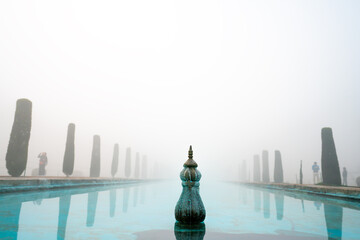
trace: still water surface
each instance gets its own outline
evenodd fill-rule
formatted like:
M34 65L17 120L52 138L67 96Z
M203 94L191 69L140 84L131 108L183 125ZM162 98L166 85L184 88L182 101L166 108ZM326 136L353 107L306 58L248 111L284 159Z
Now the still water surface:
M207 213L205 224L192 232L175 226L174 209L181 192L181 183L177 181L146 183L108 187L87 188L55 191L0 195L0 239L152 239L260 239L360 239L360 204L356 202L349 202L309 195L247 187L231 183L217 182L201 183L200 191Z

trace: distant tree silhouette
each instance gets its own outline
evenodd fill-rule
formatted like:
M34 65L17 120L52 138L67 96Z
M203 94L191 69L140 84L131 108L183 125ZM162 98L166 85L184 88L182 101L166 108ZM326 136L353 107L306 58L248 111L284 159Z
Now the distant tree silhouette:
M303 184L303 178L302 165L302 159L300 162L300 176L299 174L300 178L300 184Z
M276 150L275 153L275 159L274 176L274 182L277 183L283 183L283 171L281 155L280 151Z
M341 185L341 177L339 165L335 146L332 130L331 128L323 128L321 133L322 141L322 146L321 165L323 181L324 184L329 185Z
M360 176L356 178L356 183L359 188L360 186Z
M30 136L31 126L32 106L32 102L27 99L18 99L16 104L16 108L15 115L7 151L6 156L6 165L8 172L11 176L16 177L20 176L26 168L27 161L28 155L28 148Z
M127 148L126 151L125 167L125 175L128 179L130 177L131 171L131 148Z
M100 136L98 135L94 135L93 140L93 145L91 161L90 172L90 177L99 177L100 175Z
M260 182L260 159L259 155L254 155L254 173L253 178L254 182Z
M113 157L111 169L111 173L112 177L114 177L118 170L119 153L119 144L115 144L114 147L113 153Z
M266 183L269 182L270 182L269 171L269 164L268 155L268 151L264 150L262 153L262 181Z
M136 154L135 166L135 170L134 175L137 180L140 176L140 155L138 151Z
M71 123L68 126L67 136L66 145L63 163L63 173L67 176L68 176L72 175L74 167L75 147L74 143L75 139L75 124Z

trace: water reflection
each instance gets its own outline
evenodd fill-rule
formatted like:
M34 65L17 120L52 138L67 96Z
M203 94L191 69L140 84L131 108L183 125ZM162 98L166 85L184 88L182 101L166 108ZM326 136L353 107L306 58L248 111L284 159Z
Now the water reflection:
M322 203L318 201L314 201L314 205L318 211L319 210L320 210Z
M94 225L96 210L97 203L98 197L98 192L91 192L89 193L88 194L88 201L87 214L87 218L86 225L87 227L91 227Z
M145 204L146 196L146 186L142 186L140 189L140 204Z
M22 205L23 204L19 201L14 201L9 204L6 204L6 207L4 207L0 198L0 235L1 239L17 239L17 235L19 226L19 217Z
M342 238L342 230L343 212L343 208L339 206L333 205L324 204L324 210L326 225L327 229L328 237L329 240L337 240Z
M202 223L194 225L187 225L176 222L174 228L174 232L176 239L177 240L203 240L204 236L205 236L206 228L204 223Z
M116 189L112 189L109 191L110 195L110 217L114 217L115 213L116 203Z
M123 205L123 212L126 213L128 209L129 196L130 192L130 188L124 188Z
M133 207L136 207L137 206L138 198L138 189L139 188L135 187L133 193L134 191L133 203Z
M284 205L284 195L282 193L278 192L277 191L274 195L275 199L276 210L277 220L281 220L283 219Z
M257 213L258 212L261 210L261 192L257 190L254 190L254 209Z
M270 218L270 193L268 191L264 191L263 194L263 213L265 219Z
M64 195L59 198L59 209L58 224L57 239L60 240L65 239L66 228L69 212L71 200L71 195Z

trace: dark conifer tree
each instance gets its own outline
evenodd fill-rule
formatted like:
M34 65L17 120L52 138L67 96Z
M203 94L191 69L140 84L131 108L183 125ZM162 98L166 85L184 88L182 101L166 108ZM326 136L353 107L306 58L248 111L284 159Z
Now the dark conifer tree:
M93 140L93 145L91 161L90 172L90 177L99 177L100 175L100 136L98 135L94 135Z
M300 184L303 184L303 178L302 165L302 161L301 159L300 166Z
M254 173L253 178L254 182L260 182L260 159L259 155L254 155Z
M112 177L114 177L118 170L119 153L119 145L117 144L114 145L113 157L111 169L111 173Z
M323 183L326 185L335 185L340 186L341 184L341 178L339 165L335 146L332 130L331 128L323 128L321 133L322 139L322 144L321 167L322 171Z
M266 183L270 182L269 171L269 164L268 155L268 151L264 150L262 153L262 181Z
M127 148L126 151L125 167L125 175L128 179L130 177L131 171L131 148Z
M275 153L275 159L274 176L274 182L277 183L283 183L283 171L281 155L280 151L276 150Z
M66 145L63 163L63 173L67 176L68 176L72 175L74 167L75 147L74 143L75 139L75 124L71 123L68 126L67 136Z
M8 172L11 176L16 177L20 176L26 168L28 153L28 148L30 136L31 126L32 106L32 102L27 99L18 99L16 104L16 108L15 115L7 151L6 156L6 165Z

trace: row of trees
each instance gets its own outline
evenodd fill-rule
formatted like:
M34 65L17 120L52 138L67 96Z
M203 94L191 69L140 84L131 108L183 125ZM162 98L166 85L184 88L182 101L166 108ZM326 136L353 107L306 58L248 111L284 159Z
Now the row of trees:
M269 160L268 155L269 157L268 151L264 150L263 152L262 150L262 174L260 174L260 156L258 155L254 155L253 181L256 182L263 182L267 183L270 182L269 167ZM282 183L283 181L283 171L281 155L280 151L276 150L275 152L275 156L274 177L274 182L278 183Z
M341 185L341 177L338 159L335 146L332 130L331 128L323 128L321 132L322 145L321 162L321 168L323 180L323 184L328 185L333 185L337 186ZM269 170L268 151L263 150L262 155L262 176L260 173L260 155L254 155L253 182L263 182L265 183L270 182L269 174ZM280 151L276 150L275 153L274 180L275 183L283 183L283 171L281 155ZM302 160L300 163L300 184L303 184ZM246 168L246 162L243 162L243 168L247 169ZM246 170L242 170L242 174L246 174Z
M6 155L6 166L9 174L14 177L20 176L26 168L28 153L28 149L31 129L32 109L32 102L27 99L18 99L16 105L15 117L11 133L8 147ZM68 126L64 158L63 161L63 172L67 177L73 174L75 157L75 124L71 122ZM94 135L90 169L90 177L99 177L101 165L100 162L100 135ZM111 175L114 177L118 170L119 158L119 144L115 144L114 147L111 169ZM131 148L126 148L125 175L126 177L130 177L131 171ZM137 152L135 163L135 178L140 178L140 154ZM145 155L142 160L142 178L147 178L147 160Z

